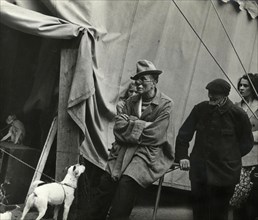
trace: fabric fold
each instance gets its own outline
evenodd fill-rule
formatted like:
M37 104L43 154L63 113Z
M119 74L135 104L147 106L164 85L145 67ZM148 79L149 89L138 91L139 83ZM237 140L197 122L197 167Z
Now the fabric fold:
M34 11L17 6L12 4L5 1L0 1L0 18L2 23L12 28L26 33L44 37L59 39L71 39L78 36L80 32L85 29L82 27L59 18L45 15Z

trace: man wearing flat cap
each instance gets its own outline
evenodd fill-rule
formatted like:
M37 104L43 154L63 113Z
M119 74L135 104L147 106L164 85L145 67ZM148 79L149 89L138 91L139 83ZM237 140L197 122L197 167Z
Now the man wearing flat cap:
M179 162L181 170L189 170L193 200L193 214L194 220L228 220L228 215L229 201L234 191L235 186L239 181L241 166L241 157L247 154L251 149L253 145L253 140L251 124L247 115L243 110L232 103L228 97L230 90L230 84L223 79L215 79L206 86L208 93L209 101L205 101L195 105L190 114L185 121L180 129L176 139L175 160ZM188 154L189 143L192 139L195 133L195 142L189 158Z
M136 198L142 188L145 188L160 178L171 167L174 158L172 148L173 135L172 128L172 116L173 104L172 100L156 88L159 76L163 72L156 69L152 62L146 60L142 60L137 62L136 66L137 68L135 76L131 77L135 82L137 89L137 94L127 99L121 114L117 115L115 119L115 123L113 131L115 136L115 141L111 149L106 170L107 172L102 176L98 192L92 203L91 220L104 220L109 210L109 219L129 219Z

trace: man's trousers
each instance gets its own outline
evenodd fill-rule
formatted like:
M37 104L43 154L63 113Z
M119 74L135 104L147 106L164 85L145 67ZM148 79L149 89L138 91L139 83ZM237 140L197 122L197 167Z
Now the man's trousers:
M235 185L229 186L214 186L208 185L205 183L200 183L192 181L191 182L191 189L193 201L193 214L194 220L228 220L229 201L233 194Z
M90 207L91 207L90 214L90 220L105 220L106 218L109 220L124 220L128 219L130 215L134 205L136 199L139 192L142 187L134 180L130 176L122 175L119 181L114 181L108 173L105 173L101 178L99 187L98 188L96 194L92 200ZM108 219L107 217L108 214Z

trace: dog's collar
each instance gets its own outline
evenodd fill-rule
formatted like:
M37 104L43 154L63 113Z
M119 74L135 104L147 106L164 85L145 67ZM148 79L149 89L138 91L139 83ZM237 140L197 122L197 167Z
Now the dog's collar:
M63 185L70 187L74 189L75 189L77 188L66 183L60 183Z

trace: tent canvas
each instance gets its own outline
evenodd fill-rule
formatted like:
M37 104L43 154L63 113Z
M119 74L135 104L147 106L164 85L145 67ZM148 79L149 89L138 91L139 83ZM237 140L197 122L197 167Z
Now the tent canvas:
M0 22L13 28L21 31L45 38L64 39L80 38L79 48L69 54L69 50L65 50L67 66L75 68L70 71L72 79L67 105L63 106L68 112L80 132L80 137L86 137L72 146L78 148L85 158L97 166L104 169L106 162L108 151L114 139L112 132L113 118L115 114L115 106L120 94L124 92L130 82L129 77L135 74L135 63L140 59L147 59L153 61L158 68L164 71L159 83L158 87L174 100L175 106L174 131L175 135L183 121L195 104L208 98L204 87L210 80L218 77L225 78L224 71L233 84L237 83L238 78L246 72L258 72L257 19L252 19L243 12L239 12L237 3L232 3L225 4L220 1L213 1L217 11L233 44L233 48L210 1L189 0L179 1L164 0L160 1L61 1L50 0L34 1L17 0L16 3L19 7L1 0L0 11ZM166 176L165 185L189 190L189 180L186 172L177 171ZM221 69L195 34L193 30L194 28L223 70ZM229 97L234 101L240 100L234 89ZM193 29L188 24L182 14L186 16ZM61 58L61 75L64 63ZM245 4L240 7L245 8ZM246 9L251 9L247 5ZM254 18L255 13L251 13ZM71 59L67 59L70 55Z

